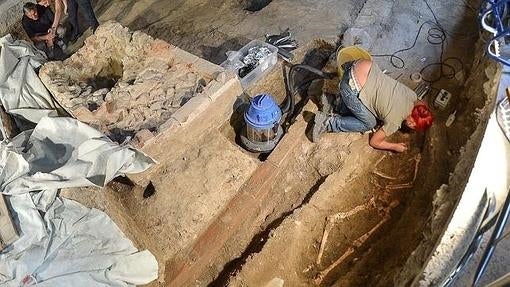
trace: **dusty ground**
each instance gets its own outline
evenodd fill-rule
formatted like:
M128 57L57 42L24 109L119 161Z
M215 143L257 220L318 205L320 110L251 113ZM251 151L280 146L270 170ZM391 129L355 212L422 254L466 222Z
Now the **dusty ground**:
M374 159L364 167L361 159L347 157L339 170L331 174L310 202L298 210L271 233L271 237L260 253L254 255L234 279L233 285L249 286L266 283L275 278L280 278L292 286L307 286L337 259L345 255L344 261L327 274L322 284L344 286L373 285L384 286L409 283L419 270L419 265L399 272L408 258L424 239L438 238L439 231L428 233L434 192L443 183L448 183L448 177L457 163L461 148L474 130L478 121L468 115L484 105L486 100L481 92L475 92L474 98L469 99L461 92L464 78L448 79L443 78L435 84L435 88L444 88L458 95L446 111L436 110L437 124L429 133L427 138L413 138L415 150L406 154L386 158L380 163L382 172L401 179L380 181L382 177L370 173L375 170ZM392 16L388 22L383 24L382 31L372 48L373 54L386 53L412 45L416 31L420 25L431 17L422 1L397 1L393 7ZM410 52L399 54L405 61L406 68L398 70L381 60L380 65L396 77L402 77L402 81L409 82L408 75L437 60L440 48L425 42L427 27L423 31L415 49ZM466 25L461 36L457 35L446 44L444 58L451 56L459 57L466 64L463 71L460 62L456 69L467 76L473 55L471 51L464 49L465 45L477 37L473 25ZM376 208L367 208L337 225L329 235L328 242L337 248L326 247L320 265L316 262L322 240L326 218L336 213L356 210L360 206L367 206L372 197L377 198ZM466 7L456 6L449 10L450 20L440 23L452 31L465 20L472 21L473 14ZM418 153L423 153L418 178L413 188L384 191L384 187L394 183L409 182L414 172L413 160ZM460 106L464 106L458 121L462 123L449 130L442 127L447 116ZM355 161L360 169L352 176L358 180L348 182L345 177L349 169L344 165ZM394 199L400 203L390 214L392 218L386 220L379 210L390 205ZM425 70L425 76L429 79L438 76L438 69ZM446 11L439 2L433 2L435 10ZM473 79L474 85L480 86L483 79ZM399 39L398 46L389 39ZM356 153L356 147L349 147L350 151ZM453 191L463 186L452 186ZM429 241L429 248L435 244Z
M461 151L480 120L471 115L486 104L485 95L479 91L484 80L482 69L477 70L481 78L473 80L473 91L462 92L463 79L442 79L434 85L436 89L446 88L456 96L447 111L436 111L437 123L426 136L397 134L393 139L404 139L414 148L403 154L392 154L373 150L367 145L368 135L350 134L328 134L316 145L304 139L304 127L299 135L292 135L298 143L291 153L290 160L280 167L284 172L278 175L269 187L272 203L257 212L258 219L243 225L241 231L223 246L215 261L211 262L205 274L191 284L221 286L229 282L235 286L262 286L275 277L285 280L285 286L308 286L329 266L345 253L345 259L323 277L322 285L353 286L374 286L407 285L417 274L428 249L440 233L440 227L432 237L430 229L434 193L442 184L446 184L461 155ZM406 1L309 1L274 0L259 12L247 12L247 2L194 0L190 1L99 1L94 4L101 21L115 19L134 30L139 29L216 63L224 61L224 51L238 48L252 39L290 27L301 44L318 37L333 41L358 19L375 21L370 49L375 54L387 54L412 45L419 27L424 21L434 19L422 0ZM242 184L263 164L251 155L244 152L229 139L227 131L214 130L186 145L179 146L159 167L154 185L157 193L143 200L143 190L110 190L92 200L71 192L67 195L105 209L122 223L137 243L154 252L165 271L159 278L160 285L169 285L175 273L171 265L190 242L200 237L212 218L221 213L222 204L237 196ZM463 5L430 0L431 5L444 27L451 31L461 30L469 35L450 37L445 45L445 57L456 56L464 61L463 75L467 78L474 54L473 23L474 15ZM437 61L441 46L426 43L428 26L424 27L415 49L399 54L406 63L405 69L396 69L389 64L388 57L377 57L376 61L395 78L407 83L409 74ZM324 245L321 263L317 261L328 216L349 211L353 213L334 225ZM450 130L444 127L445 118L458 107L458 121ZM310 102L296 124L309 122L315 108ZM425 240L428 244L416 262L408 262L414 251ZM251 92L270 91L272 86L278 86L281 95L281 79ZM436 66L424 73L431 78L439 73ZM463 185L461 178L452 189L454 195ZM390 12L386 18L378 15L389 6ZM105 197L116 204L99 204ZM402 188L397 185L412 182L411 186ZM463 154L468 163L473 154ZM201 220L206 213L208 220Z
M107 1L99 0L95 4L98 15L102 21L114 19L133 30L141 30L153 36L175 44L181 48L194 54L218 64L226 59L225 52L229 50L237 50L252 39L261 38L267 33L278 33L289 27L298 40L303 44L315 38L325 38L329 40L335 40L352 22L363 5L364 1L345 0L341 1L283 0L275 0L260 11L250 12L245 9L250 7L252 1L230 0L226 1L198 0L156 1L152 0L136 1ZM316 19L328 19L326 24Z

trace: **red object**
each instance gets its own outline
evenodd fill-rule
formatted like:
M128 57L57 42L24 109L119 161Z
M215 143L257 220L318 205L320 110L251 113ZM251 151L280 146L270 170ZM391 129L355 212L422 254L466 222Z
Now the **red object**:
M29 274L30 275L26 275L21 281L21 285L19 286L29 286L37 284L37 281L33 275Z
M427 129L432 125L434 118L434 117L427 105L420 103L422 104L419 104L415 105L411 113L411 116L415 123L416 124L415 129L419 131L422 131Z

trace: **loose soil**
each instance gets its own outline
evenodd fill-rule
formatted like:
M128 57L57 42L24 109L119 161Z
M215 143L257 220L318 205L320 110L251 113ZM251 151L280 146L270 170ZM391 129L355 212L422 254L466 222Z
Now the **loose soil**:
M299 104L304 107L287 136L297 143L289 152L288 159L278 166L279 172L268 186L269 199L220 246L210 246L211 250L218 248L199 274L187 274L187 285L236 286L263 286L275 278L282 278L287 286L310 286L319 274L349 250L344 260L323 277L322 285L351 286L381 286L408 285L419 272L446 223L454 204L450 205L433 230L430 219L435 216L434 195L442 184L449 184L450 200L455 203L464 185L480 139L479 126L484 126L491 101L487 94L494 83L483 84L487 81L484 71L491 66L485 61L473 61L475 53L474 40L451 39L445 45L445 57L456 56L464 62L463 76L467 79L471 68L473 75L468 81L444 78L433 85L435 89L446 89L456 96L445 111L435 109L437 123L425 134L396 134L389 140L406 142L411 148L407 153L395 154L374 150L368 146L368 134L326 134L317 145L306 139L305 132L309 131L318 96L323 91L335 93L338 80L315 84L308 90L311 101L304 100ZM200 256L188 250L196 243L215 239L200 237L205 234L220 235L204 231L224 213L227 203L242 195L242 188L264 163L238 146L232 138L229 119L225 119L224 130L212 130L202 136L172 147L171 153L156 169L152 182L155 191L145 199L141 188L109 188L101 196L95 195L85 198L76 191L67 191L66 195L107 211L136 243L152 251L160 262L161 274L158 283L162 286L170 285L180 271L171 267L180 260L189 265L200 264ZM135 30L139 29L216 63L225 60L224 51L237 49L250 40L289 27L301 44L316 38L329 39L330 45L319 46L331 54L335 49L334 43L346 28L358 20L377 16L378 9L363 9L368 2L374 7L387 5L387 1L290 1L280 0L266 1L252 10L252 2L192 0L188 1L100 1L94 3L101 21L114 19ZM393 3L391 16L376 23L380 32L370 37L374 40L370 50L375 54L387 54L412 44L419 26L432 17L422 1L401 1ZM418 38L416 48L399 55L405 60L406 69L396 69L389 64L387 56L374 58L391 76L411 85L409 75L436 61L440 53L439 46L427 43L424 31ZM475 15L462 5L453 7L440 1L429 1L444 25L453 32L459 27L468 32L475 33ZM264 81L249 90L250 94L267 91L282 101L284 93L281 73L278 69ZM328 216L350 211L354 214L335 223L329 234L320 265L317 260ZM458 110L456 123L448 130L443 123L453 110ZM454 182L450 178L461 159L465 172ZM436 90L425 99L432 105ZM439 70L432 68L425 76L437 75ZM331 61L325 69L335 70ZM109 204L99 203L106 197Z

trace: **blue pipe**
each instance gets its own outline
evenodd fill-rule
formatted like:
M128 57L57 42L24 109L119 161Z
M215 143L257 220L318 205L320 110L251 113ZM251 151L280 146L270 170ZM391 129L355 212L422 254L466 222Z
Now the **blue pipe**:
M489 57L505 65L510 66L510 60L502 57L499 51L500 45L506 45L504 39L505 37L510 36L510 27L506 27L504 23L506 7L509 7L510 0L486 0L481 3L479 11L479 19L481 27L494 35L492 39L487 43L486 50ZM489 19L493 23L487 23Z

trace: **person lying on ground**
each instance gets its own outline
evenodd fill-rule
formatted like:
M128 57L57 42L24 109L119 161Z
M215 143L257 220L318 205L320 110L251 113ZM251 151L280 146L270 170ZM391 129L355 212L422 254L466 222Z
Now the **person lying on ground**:
M422 131L427 129L433 124L433 115L425 103L417 100L417 96L415 92L403 84L384 74L376 64L370 60L359 60L343 64L344 74L339 86L339 95L337 104L334 104L334 114L330 115L323 111L316 113L312 133L312 141L316 143L323 132L363 132L372 131L377 125L378 120L384 123L370 137L369 143L373 148L398 152L403 152L407 150L406 144L401 142L397 143L389 142L386 138L401 128ZM327 100L323 99L324 107L328 104Z
M62 27L58 27L55 31L52 28L54 17L53 11L47 7L29 2L23 6L24 14L22 20L22 25L27 34L34 44L36 48L45 52L49 59L54 59L55 54L54 49L55 44L57 44L59 49L65 50L65 45L62 40L65 31Z
M37 0L37 4L41 5L48 8L53 5L54 13L53 24L52 22L51 29L52 33L55 35L60 25L60 21L62 17L62 13L67 14L67 0Z

